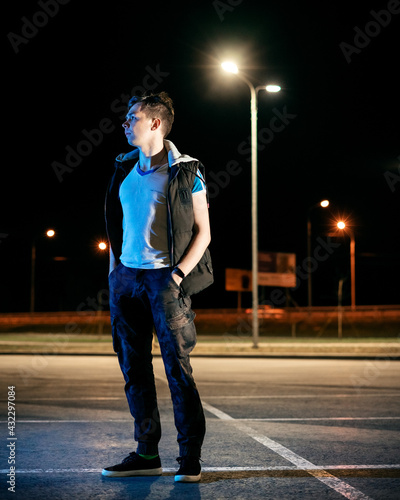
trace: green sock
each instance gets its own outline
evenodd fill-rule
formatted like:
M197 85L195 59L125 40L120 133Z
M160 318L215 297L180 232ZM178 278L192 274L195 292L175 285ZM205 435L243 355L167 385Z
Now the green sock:
M154 455L148 455L140 454L138 455L147 460L150 460L155 458L159 455L158 454Z

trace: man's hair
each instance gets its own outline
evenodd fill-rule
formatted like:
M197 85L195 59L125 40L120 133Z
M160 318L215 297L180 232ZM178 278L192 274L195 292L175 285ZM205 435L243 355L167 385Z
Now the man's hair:
M145 94L141 96L134 96L129 100L128 109L138 103L141 103L141 110L150 118L160 118L163 126L164 138L170 133L174 119L174 113L173 102L166 92L161 92L157 94Z

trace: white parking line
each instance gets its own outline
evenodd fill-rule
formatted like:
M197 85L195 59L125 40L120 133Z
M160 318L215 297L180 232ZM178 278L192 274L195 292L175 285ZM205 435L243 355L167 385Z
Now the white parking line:
M400 420L400 417L304 417L306 418L298 417L286 417L278 418L280 417L271 418L265 417L267 418L239 418L234 420L239 421L299 421L359 421L364 421L389 420Z
M248 467L202 467L202 472L228 472L269 471L297 471L301 470L296 466L266 466L262 467L254 466ZM396 469L400 467L400 464L387 464L385 465L341 465L319 466L313 466L314 470L324 471L329 470L355 470ZM66 474L87 473L101 473L102 469L100 468L92 468L90 469L26 469L16 470L16 474L43 474L62 473ZM167 467L163 467L163 472L167 473L176 472L176 468ZM6 474L11 471L8 469L0 469L0 474ZM309 471L307 467L301 469Z
M239 430L258 442L262 444L282 457L293 464L299 469L306 470L311 475L327 486L350 500L372 500L368 496L341 480L331 474L324 469L318 469L317 466L275 441L271 439L232 417L224 412L203 401L203 407L208 411L222 420L230 422Z
M297 399L321 399L344 398L359 398L372 396L375 397L400 397L400 393L390 392L386 393L382 392L366 392L354 394L354 390L352 393L346 394L331 394L327 393L323 394L293 394L283 395L285 394L277 395L237 395L239 396L232 395L210 396L206 396L205 399L215 399L219 400L228 399Z
M132 422L132 418L127 418L123 419L119 419L97 420L90 419L70 420L58 420L54 419L50 420L38 419L31 420L17 419L16 422L18 424L23 424L30 423L28 424L37 423L46 423L44 424L54 423L58 424L59 423L89 423L94 424L92 423L119 422ZM9 423L6 421L0 421L0 423Z

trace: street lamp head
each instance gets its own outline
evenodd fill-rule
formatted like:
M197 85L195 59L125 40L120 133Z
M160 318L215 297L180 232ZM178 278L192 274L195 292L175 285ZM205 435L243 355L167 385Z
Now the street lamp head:
M337 227L342 230L346 227L346 226L345 222L341 221L337 222Z
M271 84L266 86L266 91L272 93L276 93L280 91L281 89L282 88L278 85L273 85Z
M239 70L236 64L230 61L226 61L221 64L222 69L223 69L228 72L232 73L237 74Z
M320 202L320 206L324 208L328 207L329 205L329 200L323 200Z
M48 229L46 233L47 237L51 237L50 238L55 236L55 231L52 229Z
M100 250L104 250L103 251L107 249L107 244L104 242L99 242L98 246Z

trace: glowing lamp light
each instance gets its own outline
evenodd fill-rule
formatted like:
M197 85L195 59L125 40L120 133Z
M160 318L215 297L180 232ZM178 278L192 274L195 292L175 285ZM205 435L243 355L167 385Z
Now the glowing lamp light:
M221 64L221 67L226 71L232 73L237 74L239 70L236 64L232 62L226 61Z
M104 251L105 250L107 249L107 244L104 242L100 242L98 245L99 249Z
M342 230L343 229L347 226L346 225L343 221L340 221L337 223L337 227Z
M271 93L275 93L280 91L281 89L282 88L278 85L267 85L265 90Z
M320 206L324 208L328 207L329 205L329 200L323 200L320 202Z
M48 231L47 229L46 235L51 238L52 237L56 236L55 235L55 231L53 229L49 229Z

